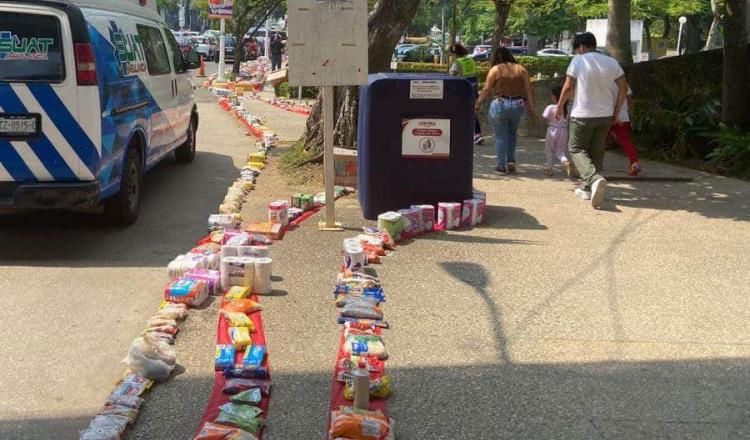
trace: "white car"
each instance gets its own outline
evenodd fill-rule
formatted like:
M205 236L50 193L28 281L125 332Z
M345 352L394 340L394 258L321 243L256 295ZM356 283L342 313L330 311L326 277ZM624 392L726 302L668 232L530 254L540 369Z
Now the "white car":
M540 50L537 52L537 56L544 57L572 57L573 55L562 50L551 48Z
M217 44L215 40L211 37L205 36L199 36L201 37L196 37L194 41L195 45L195 51L204 57L205 59L210 61L214 59L215 52L217 51Z

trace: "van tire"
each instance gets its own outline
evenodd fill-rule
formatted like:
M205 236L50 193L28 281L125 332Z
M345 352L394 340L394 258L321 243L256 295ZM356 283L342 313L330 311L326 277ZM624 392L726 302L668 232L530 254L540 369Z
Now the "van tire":
M188 137L184 144L183 144L175 150L175 156L178 163L189 163L193 162L196 156L196 118L193 116L187 132Z
M117 195L105 201L105 214L111 223L118 226L128 226L133 224L137 220L139 213L141 195L143 167L139 152L131 146L128 150L123 168L121 185L120 190Z

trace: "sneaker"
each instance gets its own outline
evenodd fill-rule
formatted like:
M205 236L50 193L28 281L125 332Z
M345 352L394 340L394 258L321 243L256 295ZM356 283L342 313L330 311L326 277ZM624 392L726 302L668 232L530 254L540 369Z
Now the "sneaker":
M585 190L581 188L577 188L575 191L575 194L584 200L591 200L591 192Z
M554 172L552 167L550 167L545 170L545 175L550 177L553 176Z
M505 174L507 171L505 167L495 167L494 171Z
M604 178L600 178L592 184L592 189L591 204L594 209L599 209L601 206L604 200L607 188L607 180Z
M565 161L563 164L563 167L568 178L571 178L573 173L572 167L570 162L569 161Z
M507 167L509 173L515 173L516 171L516 166L514 162L508 162Z
M627 173L630 176L635 176L639 175L642 171L642 167L639 161L636 160L629 165Z
M484 143L484 137L480 134L476 134L474 137L474 145L483 145Z

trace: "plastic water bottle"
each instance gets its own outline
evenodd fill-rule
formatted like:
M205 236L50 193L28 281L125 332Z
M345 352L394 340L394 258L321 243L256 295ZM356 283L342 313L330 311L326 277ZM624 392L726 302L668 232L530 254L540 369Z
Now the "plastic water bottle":
M360 362L357 369L355 369L353 373L354 383L354 407L360 409L365 410L369 410L369 373L364 364Z

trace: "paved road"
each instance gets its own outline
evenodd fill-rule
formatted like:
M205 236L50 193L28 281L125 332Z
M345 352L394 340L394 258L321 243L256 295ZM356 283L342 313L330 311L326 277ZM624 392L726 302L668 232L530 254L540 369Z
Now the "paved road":
M0 439L74 438L102 403L124 367L120 363L130 342L142 329L148 316L157 308L166 279L165 266L172 257L187 250L204 233L207 216L215 211L248 151L248 139L229 115L218 110L213 100L200 91L201 128L198 133L198 157L192 165L180 165L170 158L146 176L141 217L137 224L125 230L101 225L98 218L79 214L36 213L25 215L7 215L0 217L0 289L4 303L0 310L0 391Z

